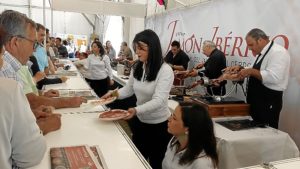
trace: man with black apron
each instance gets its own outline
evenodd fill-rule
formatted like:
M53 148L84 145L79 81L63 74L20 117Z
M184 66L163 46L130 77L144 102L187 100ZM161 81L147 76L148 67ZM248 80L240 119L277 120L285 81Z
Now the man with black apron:
M282 108L282 100L283 92L287 87L289 75L290 59L288 51L283 47L269 40L269 38L262 30L255 28L248 33L246 37L246 41L248 48L252 51L253 55L257 57L252 67L250 68L244 68L237 66L230 68L226 69L233 72L238 72L238 76L242 79L249 77L247 85L247 101L250 105L250 114L255 122L260 123L266 124L274 128L278 128L278 124L279 120L280 112Z
M269 88L263 85L261 80L255 78L250 76L248 82L247 99L247 103L251 104L250 105L250 113L253 119L254 120L260 123L262 123L270 125L271 127L278 128L279 114L282 108L282 97L283 91L277 91ZM253 66L253 69L258 69L256 70L260 71L262 62L269 51L273 45L273 41L272 40L271 44L266 52L263 56L259 56L256 60ZM263 57L262 58L258 61L259 57Z

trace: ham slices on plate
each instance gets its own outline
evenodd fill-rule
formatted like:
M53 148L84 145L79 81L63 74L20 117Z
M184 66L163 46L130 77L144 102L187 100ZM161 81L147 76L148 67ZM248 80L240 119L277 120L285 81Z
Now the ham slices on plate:
M124 118L128 116L129 114L129 112L125 110L118 109L114 109L112 110L106 111L102 113L99 115L99 119L105 121L110 121L119 120Z

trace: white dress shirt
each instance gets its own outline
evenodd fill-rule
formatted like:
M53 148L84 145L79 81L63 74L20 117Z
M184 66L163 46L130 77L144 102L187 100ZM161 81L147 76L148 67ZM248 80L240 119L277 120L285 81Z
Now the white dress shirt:
M289 76L290 62L290 56L287 50L283 47L275 43L273 43L273 45L267 54L262 62L260 71L262 78L262 84L271 89L279 91L283 91L287 88ZM265 54L271 43L271 40L263 49L261 53L263 57L264 53ZM263 58L261 56L258 61Z
M31 110L28 102L19 83L12 79L6 78L0 78L0 97L6 99L1 99L0 106L0 169L7 169L12 168L13 165L22 168L27 168L38 164L43 158L44 154L46 150L46 142L43 136L40 132L40 130L36 123L36 119L33 114Z
M167 120L171 113L168 107L168 101L169 93L171 89L174 79L174 74L171 68L168 64L164 63L161 67L159 71L155 80L150 82L143 80L145 75L145 70L144 68L143 75L140 82L133 77L133 70L131 72L128 83L124 87L119 90L119 99L126 98L135 94L137 98L137 107L135 107L139 120L145 123L151 124L155 124L163 122Z
M101 80L107 78L108 75L112 80L112 69L110 64L110 60L108 56L106 55L104 55L101 57L97 55L97 56L93 54L90 54L87 59L87 63L88 64L84 65L86 69L90 72L90 79L95 80Z
M177 153L176 154L177 148L178 147L174 144L177 140L173 137L169 143L166 151L165 156L162 163L162 169L216 169L213 167L213 163L210 157L206 156L205 152L204 151L199 154L198 158L194 160L191 164L187 165L180 165L179 162L180 159L183 154L186 150L186 149L183 150Z

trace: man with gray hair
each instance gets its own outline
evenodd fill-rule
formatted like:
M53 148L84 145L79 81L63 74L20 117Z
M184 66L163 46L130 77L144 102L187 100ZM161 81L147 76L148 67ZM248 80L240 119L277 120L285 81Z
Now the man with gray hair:
M36 119L33 114L26 98L19 83L14 80L10 78L6 78L0 77L0 96L2 99L0 103L0 155L0 168L26 168L31 167L38 164L42 159L46 150L46 142L39 128L36 123ZM3 60L2 55L4 51L3 44L4 46L4 37L6 33L1 24L0 29L0 76L4 76L2 70L8 70L7 65Z
M222 75L222 70L227 67L226 66L226 59L224 53L218 49L216 47L215 43L207 40L203 42L202 50L204 55L208 56L207 62L198 64L195 69L194 69L186 76L190 76L194 77L198 75L201 77L205 76L209 78L210 79L216 79ZM224 95L226 94L226 90L225 85L226 85L226 81L222 81L219 85L216 86L212 84L207 86L207 90L208 94L213 95ZM193 87L199 84L203 84L203 80L198 80L200 81L197 81L192 85ZM204 70L196 70L203 68L204 66Z
M290 56L287 50L283 47L269 40L269 37L265 33L265 32L257 28L255 28L248 32L246 36L246 42L248 46L249 50L251 50L254 56L256 56L256 59L251 68L245 68L241 66L236 66L227 68L225 72L238 72L237 74L240 79L248 78L247 87L247 101L250 105L250 114L255 122L266 124L274 128L278 128L279 117L282 106L282 101L283 91L287 88L289 75L290 63Z
M35 22L30 19L25 15L18 12L10 10L6 10L1 14L0 19L0 23L7 32L4 38L5 40L5 47L6 51L4 54L4 59L10 67L7 72L5 77L13 78L23 85L24 83L24 89L28 89L28 86L32 86L32 79L21 79L17 72L21 70L22 65L26 65L30 57L37 46L36 33L36 26ZM52 98L43 96L39 96L37 91L36 91L35 87L31 87L32 90L27 90L26 95L32 109L34 109L42 105L52 106L56 108L74 107L78 107L84 102L86 102L86 100L80 97L62 98Z
M36 26L35 22L28 18L23 14L16 11L6 10L1 14L0 19L0 24L7 33L3 36L4 40L3 42L6 51L3 57L5 66L0 70L0 77L10 78L17 81L20 86L21 84L23 91L28 84L16 73L21 70L23 65L25 65L28 61L30 56L36 47ZM41 130L44 134L59 129L61 125L60 114L48 114L48 116L40 116L40 113L36 114L37 122ZM42 104L35 107L31 106L44 98L42 98L37 101L33 101L30 105L32 110L36 111ZM28 95L27 98L24 102L28 103ZM50 102L50 98L47 100Z

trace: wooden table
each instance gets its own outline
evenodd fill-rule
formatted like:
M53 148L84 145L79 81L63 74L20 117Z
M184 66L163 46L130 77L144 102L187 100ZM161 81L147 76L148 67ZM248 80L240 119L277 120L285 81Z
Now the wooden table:
M199 104L203 105L208 111L210 113L211 117L230 116L248 116L250 111L248 110L250 109L249 104L243 103L225 103L211 104L204 100L200 99L191 99L194 101Z

